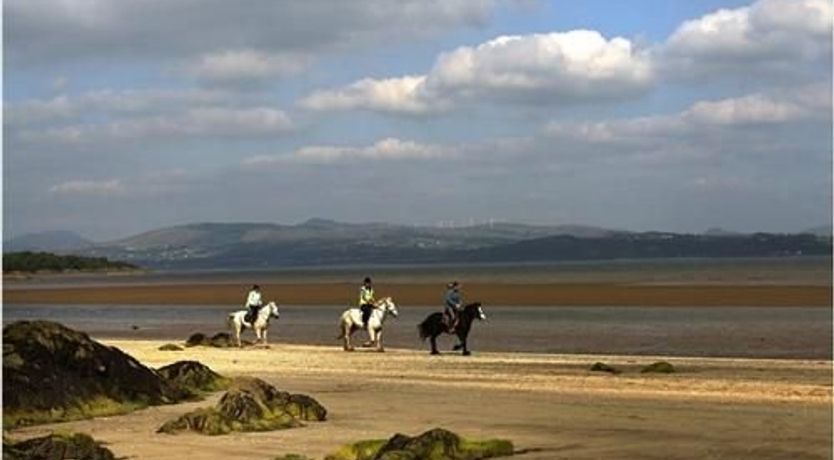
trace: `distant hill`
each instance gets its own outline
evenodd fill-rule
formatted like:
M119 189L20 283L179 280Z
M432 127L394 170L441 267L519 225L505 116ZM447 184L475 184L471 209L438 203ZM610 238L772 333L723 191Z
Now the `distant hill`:
M811 234L822 237L832 237L832 224L828 224L804 230L801 233Z
M85 255L128 261L146 267L177 269L205 269L270 268L292 266L377 264L417 264L475 262L508 262L680 257L750 257L816 255L830 254L831 242L809 235L741 234L716 229L705 234L680 234L664 232L637 233L582 226L545 226L505 223L484 224L462 227L405 226L382 223L346 223L323 219L312 219L297 225L281 225L269 223L201 223L165 228L90 247L80 252Z
M22 251L50 251L54 252L71 251L89 247L94 243L71 231L50 231L44 232L26 234L11 238L3 242L3 252Z

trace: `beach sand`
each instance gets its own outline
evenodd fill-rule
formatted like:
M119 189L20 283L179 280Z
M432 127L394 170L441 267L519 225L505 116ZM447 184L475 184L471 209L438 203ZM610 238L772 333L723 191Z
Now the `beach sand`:
M821 361L492 353L477 353L470 357L447 355L432 357L423 352L390 349L383 354L363 350L348 354L338 348L274 344L267 348L227 349L191 348L181 352L158 352L161 341L103 340L155 368L181 359L197 360L228 376L248 375L263 378L283 390L309 394L329 408L328 420L292 430L211 437L189 434L172 436L154 433L163 422L189 410L214 403L219 394L204 402L156 407L121 416L29 428L13 432L13 437L27 437L56 429L86 432L104 441L118 455L144 459L268 459L283 453L296 452L319 457L345 443L362 439L388 437L397 432L416 434L439 425L470 437L498 437L512 439L518 449L534 449L518 459L595 459L602 458L701 459L705 458L808 459L831 458L832 432L832 362ZM680 372L673 374L640 374L640 367L660 359L669 360ZM601 374L587 370L597 360L623 369L620 375Z

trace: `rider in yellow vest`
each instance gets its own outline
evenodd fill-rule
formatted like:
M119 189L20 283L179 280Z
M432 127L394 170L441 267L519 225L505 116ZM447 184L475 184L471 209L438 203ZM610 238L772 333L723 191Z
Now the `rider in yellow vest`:
M359 298L358 302L362 315L363 327L367 329L370 316L374 308L374 291L370 277L366 277L359 291Z

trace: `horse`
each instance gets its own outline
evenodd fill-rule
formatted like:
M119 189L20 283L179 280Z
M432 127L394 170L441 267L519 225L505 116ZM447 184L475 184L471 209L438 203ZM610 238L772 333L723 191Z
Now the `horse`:
M257 339L256 343L262 340L263 344L267 345L267 335L270 318L279 319L279 314L277 304L271 300L268 304L260 308L253 323L246 321L246 316L249 310L240 310L230 313L227 319L227 323L234 332L238 347L241 347L241 341L240 336L242 331L247 328L251 328L255 333Z
M463 349L462 355L467 356L471 354L467 347L467 338L474 320L485 320L486 316L482 308L480 302L475 302L464 307L462 311L458 313L459 319L455 332L460 342L452 349L456 350ZM439 312L430 314L418 327L419 335L422 340L429 338L431 342L431 354L435 355L439 354L436 343L437 337L443 333L449 333L443 318L444 313Z
M368 325L369 341L362 346L371 346L375 345L378 352L383 352L384 350L382 343L382 333L384 322L389 314L395 318L398 316L398 311L396 306L391 297L386 297L376 302L368 320ZM342 348L346 351L355 351L350 341L352 334L358 330L363 328L362 313L359 308L349 308L342 313L340 320L340 334L336 340L343 339L344 343Z

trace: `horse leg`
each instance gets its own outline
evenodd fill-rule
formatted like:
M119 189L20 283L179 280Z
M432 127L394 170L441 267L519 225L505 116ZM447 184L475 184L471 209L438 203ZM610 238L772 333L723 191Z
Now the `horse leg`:
M380 329L380 330L376 332L376 339L377 351L380 352L384 352L384 348L382 342L382 329Z
M265 345L269 344L268 343L267 335L268 333L268 328L264 328L263 333L262 331L263 343Z
M368 334L369 340L363 344L363 347L370 347L375 345L376 343L376 330L371 326L369 326L367 332L368 330Z
M439 353L436 342L437 335L435 334L430 337L431 347L431 352L430 354L434 355L438 355Z
M241 337L241 327L239 323L235 321L235 335L238 349L239 347L240 349L242 345L240 335Z
M350 339L353 333L353 328L348 325L343 326L344 336L344 351L354 351L354 347L351 345Z
M466 335L460 334L459 337L460 341L460 345L463 351L462 352L462 356L468 356L472 353L468 350L467 345L467 339Z

